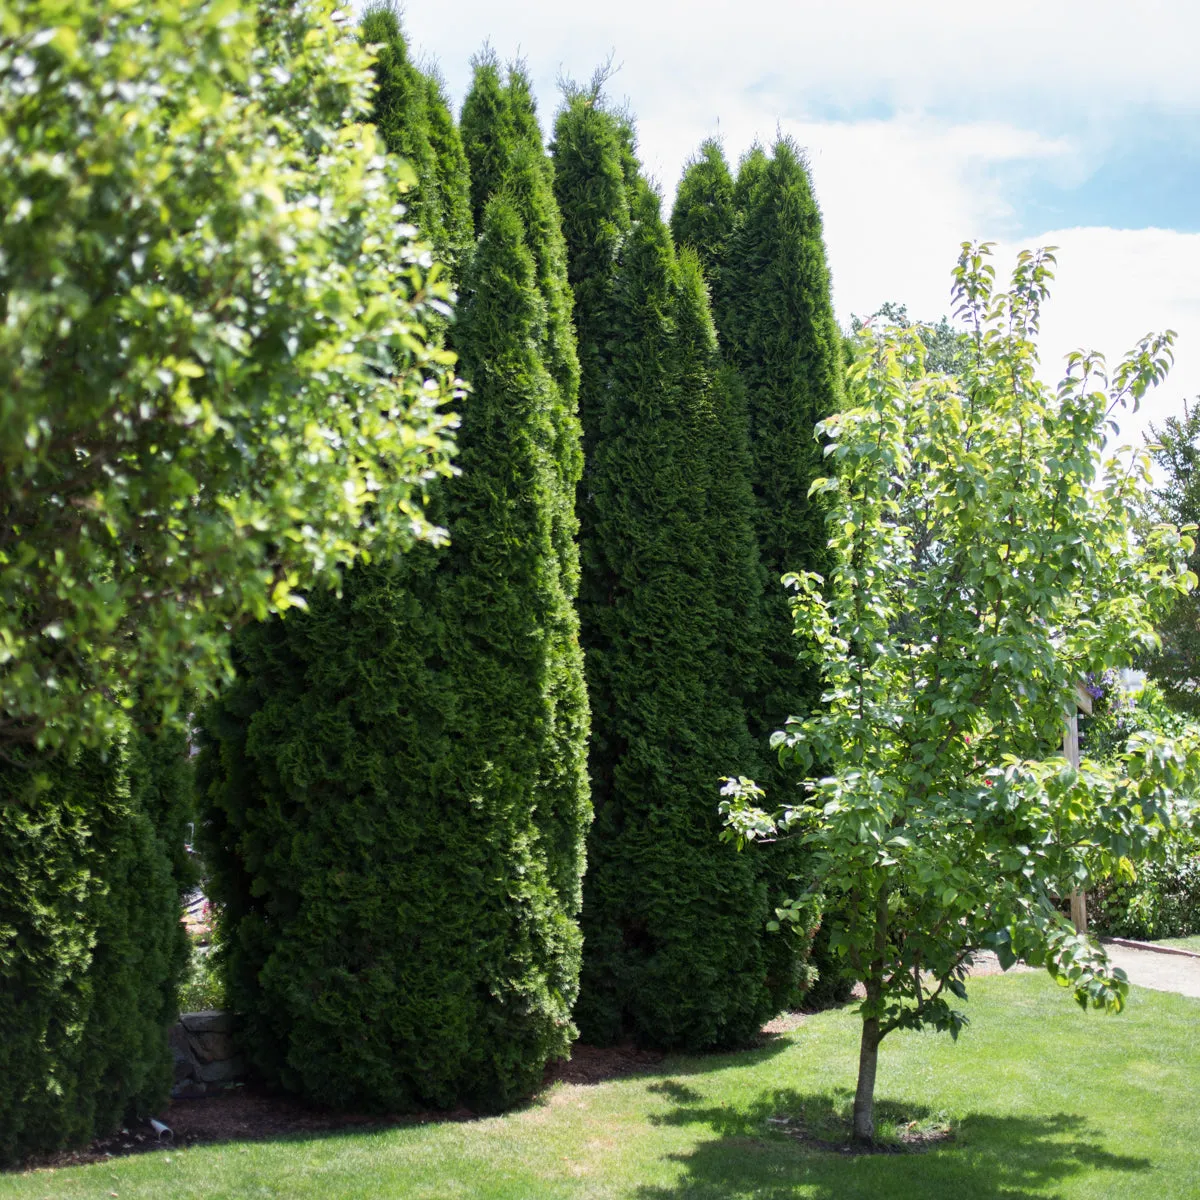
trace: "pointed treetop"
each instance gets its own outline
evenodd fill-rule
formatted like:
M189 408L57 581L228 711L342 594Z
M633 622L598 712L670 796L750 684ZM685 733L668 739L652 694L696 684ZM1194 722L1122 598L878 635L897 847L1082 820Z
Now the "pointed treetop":
M707 139L687 165L679 186L671 218L672 231L679 246L689 246L694 249L707 276L716 289L718 275L728 253L735 223L734 180L719 140Z

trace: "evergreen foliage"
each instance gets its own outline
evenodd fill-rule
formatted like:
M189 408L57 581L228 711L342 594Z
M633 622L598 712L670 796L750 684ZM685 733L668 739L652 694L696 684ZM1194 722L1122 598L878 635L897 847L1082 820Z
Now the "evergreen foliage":
M553 197L532 146L514 139L508 87L483 63L466 109L473 114L466 150L497 166L496 193L480 203L481 237L463 281L464 302L451 332L472 391L463 407L457 477L436 490L430 512L449 530L450 545L350 572L341 595L312 595L308 615L252 629L241 639L238 681L208 716L201 780L211 807L213 891L225 904L223 955L231 999L246 1016L246 1045L263 1077L327 1104L393 1109L430 1106L502 1107L533 1090L548 1059L565 1055L574 1032L570 1016L578 985L583 832L590 817L585 768L587 706L572 598L578 572L571 505L579 467L570 295Z
M421 236L432 244L438 258L454 275L464 263L472 240L466 160L440 81L414 65L402 31L399 9L389 0L367 6L360 27L360 40L375 50L374 70L377 86L373 101L373 118L389 152L405 160L416 177L401 198Z
M1148 514L1153 519L1188 525L1200 522L1200 473L1196 470L1200 455L1200 403L1184 401L1183 417L1168 417L1161 427L1151 425L1151 437L1157 448L1152 451L1154 459L1165 478L1165 486L1155 490ZM1172 609L1158 624L1161 648L1144 658L1148 672L1160 683L1171 704L1193 716L1200 714L1200 594L1194 592L1177 598ZM1193 549L1188 567L1195 572L1200 568L1200 550Z
M768 896L760 876L710 840L718 828L715 781L727 763L756 761L735 675L746 615L758 607L758 580L744 459L743 393L721 370L705 290L694 256L677 257L656 196L637 175L630 124L604 107L594 89L569 96L554 128L555 185L568 244L582 366L581 411L585 433L585 469L580 495L582 561L581 616L593 717L590 769L596 811L584 884L585 960L577 1018L586 1039L608 1043L630 1033L643 1043L694 1048L733 1044L751 1035L775 1006L765 928Z
M442 258L450 267L452 275L456 280L467 262L474 243L474 228L471 213L468 163L458 127L454 120L443 82L436 70L424 75L427 92L426 111L430 141L434 151L441 208L441 222L445 232Z
M172 1072L166 1032L176 1013L175 996L187 963L187 941L180 919L179 893L183 880L172 872L182 850L181 825L188 798L187 779L174 771L178 756L151 734L115 741L106 748L48 757L18 750L0 770L0 1164L110 1133L132 1112L145 1112L165 1102ZM177 734L163 735L178 750Z
M827 560L822 500L808 495L810 484L821 472L822 450L814 426L840 406L842 393L842 342L833 314L820 215L802 154L790 139L780 138L769 153L757 146L743 159L734 183L717 142L706 142L685 173L671 222L678 238L697 250L713 288L714 313L725 358L738 371L747 395L758 548L766 578L764 598L765 637L755 671L758 700L750 709L751 730L761 744L794 713L806 710L818 692L815 673L798 661L787 595L780 581L785 572L822 571Z
M678 246L691 248L697 255L710 288L715 319L720 330L727 324L724 268L729 264L732 240L737 222L737 212L734 196L735 182L719 142L709 138L702 144L698 153L687 165L679 185L671 216L672 232Z

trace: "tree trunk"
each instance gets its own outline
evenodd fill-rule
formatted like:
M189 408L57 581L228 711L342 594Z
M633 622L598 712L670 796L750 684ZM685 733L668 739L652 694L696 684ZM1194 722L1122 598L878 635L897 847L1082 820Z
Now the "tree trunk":
M861 1038L858 1080L853 1111L853 1137L855 1142L869 1144L874 1141L874 1093L880 1038L878 1017L864 1018Z

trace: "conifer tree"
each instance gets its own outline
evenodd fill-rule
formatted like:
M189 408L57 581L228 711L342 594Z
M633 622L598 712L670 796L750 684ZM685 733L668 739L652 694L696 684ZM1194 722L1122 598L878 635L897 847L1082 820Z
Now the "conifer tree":
M740 395L721 374L705 291L694 259L678 260L656 196L636 173L630 124L604 107L594 89L570 96L554 128L555 185L567 240L580 346L585 462L581 496L581 619L593 716L590 768L596 813L584 886L585 961L577 1017L585 1038L608 1043L630 1033L646 1044L694 1047L735 1044L755 1031L774 1006L765 938L766 887L716 841L715 779L734 764L756 760L729 657L741 635L737 619L758 606L748 485L727 478L745 449L744 432L736 427Z
M179 864L188 788L180 775L179 734L140 734L126 732L103 748L48 756L18 748L14 759L0 764L0 1164L113 1132L128 1115L156 1110L167 1099L171 1065L166 1032L176 1015L177 988L186 967L188 947L180 919L180 887L191 878Z
M440 218L445 231L442 256L455 280L467 263L474 241L474 226L471 214L468 165L460 134L452 114L442 78L435 70L425 74L426 95L426 115L430 140L434 155L441 209Z
M723 344L727 300L724 271L730 259L731 244L738 221L734 195L735 182L719 142L709 138L702 144L698 153L687 165L678 187L671 217L672 232L678 246L694 250L709 285L714 318Z
M726 361L739 373L747 398L758 548L765 574L763 645L756 672L759 702L751 707L751 728L761 745L794 714L814 703L818 687L811 670L799 662L782 575L790 571L823 570L826 540L821 501L808 495L809 485L822 471L822 448L815 437L815 425L839 407L842 393L842 343L833 312L820 215L803 155L789 138L780 138L769 153L756 146L742 161L734 184L718 143L707 141L684 175L671 221L679 242L695 247L712 286L718 334Z
M761 618L752 628L756 643L744 662L755 692L746 699L751 727L760 749L790 715L805 712L816 701L817 681L810 667L801 662L792 633L792 618L780 578L788 570L824 571L825 538L819 500L808 498L809 485L821 472L821 448L815 438L814 424L841 404L841 340L832 313L819 214L803 160L793 144L781 138L770 156L757 146L743 160L735 183L719 143L708 139L684 172L672 215L672 228L681 245L694 247L709 281L723 357L747 398L751 468L756 500L756 541L764 576ZM830 949L824 927L811 950L816 982L806 970L807 1000L843 999L851 982ZM783 842L770 848L765 863L773 898L786 894L801 850ZM772 758L765 773L773 787L787 786L786 771Z
M399 12L392 0L384 0L367 6L360 27L360 40L376 49L374 69L377 87L373 103L373 119L389 152L407 161L414 180L402 197L410 219L433 246L439 260L454 275L463 267L473 238L469 215L468 179L465 156L439 79L420 70L413 62L402 29Z
M471 389L462 406L457 477L438 488L429 511L450 534L450 544L350 572L341 595L314 595L307 616L257 627L241 639L239 680L207 720L210 743L201 763L211 807L216 887L226 902L228 980L255 1064L264 1077L323 1102L397 1109L425 1105L503 1106L533 1090L548 1059L565 1055L574 1031L570 1015L578 985L583 834L590 815L585 768L587 708L573 599L577 569L572 503L580 456L574 407L577 376L562 242L545 168L537 166L533 147L515 141L507 87L482 67L467 108L476 114L466 149L497 165L496 194L480 198L481 237L462 281L463 302L450 333ZM443 164L468 161L453 139L435 136ZM482 120L478 95L496 82L493 125Z

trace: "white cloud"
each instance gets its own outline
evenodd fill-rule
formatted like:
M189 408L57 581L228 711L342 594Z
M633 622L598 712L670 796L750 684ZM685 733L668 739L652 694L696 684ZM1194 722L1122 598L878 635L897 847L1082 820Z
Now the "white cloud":
M1194 70L1194 48L1200 41L1200 7L1177 0L1023 0L999 6L962 4L961 0L924 0L920 5L901 5L892 0L859 0L851 6L820 0L607 0L602 4L565 4L560 0L409 0L405 20L417 45L438 57L457 91L465 79L465 59L488 37L501 55L527 54L538 81L551 84L560 68L585 80L611 49L624 67L618 82L644 119L673 97L723 116L729 101L755 86L787 102L770 105L773 115L798 115L789 105L798 96L818 96L845 106L883 100L898 106L994 112L1035 108L1051 119L1073 108L1097 120L1135 104L1193 106L1200 101L1200 74ZM552 104L550 91L542 90L543 103Z
M1123 441L1137 441L1150 423L1161 424L1167 416L1181 414L1183 401L1200 395L1200 235L1157 229L1126 230L1103 228L1076 228L1045 232L1035 244L1059 246L1057 276L1044 314L1041 343L1044 370L1049 377L1065 355L1076 348L1098 349L1105 354L1111 370L1144 334L1172 328L1177 332L1174 367L1164 384L1148 395L1139 413L1119 415ZM998 262L1010 262L1018 246L997 247Z
M998 240L996 267L1001 278L1012 263L1015 230L1026 225L1014 207L1014 183L1033 172L1060 183L1079 182L1093 167L1108 130L1143 105L1182 114L1200 107L1200 73L1194 69L1194 49L1200 42L1200 6L1177 0L1015 0L1001 7L926 0L919 7L880 0L837 5L810 0L748 4L743 0L608 0L602 5L568 5L552 0L409 0L404 19L415 48L438 59L457 100L469 85L468 57L488 37L501 57L526 56L548 133L558 100L557 75L587 79L612 50L621 69L609 87L614 99L627 98L638 122L642 160L670 197L685 161L705 136L719 132L734 161L756 138L769 142L778 126L807 148L825 225L839 319L870 312L887 299L906 303L914 316L936 318L948 309L950 272L961 240ZM1043 360L1049 377L1068 351L1082 344L1102 350L1113 363L1146 331L1169 326L1179 331L1176 369L1128 428L1132 432L1181 408L1182 398L1200 393L1200 235L1152 229L1068 228L1022 239L1022 245L1059 244L1059 272L1043 322ZM830 120L876 111L881 119Z

